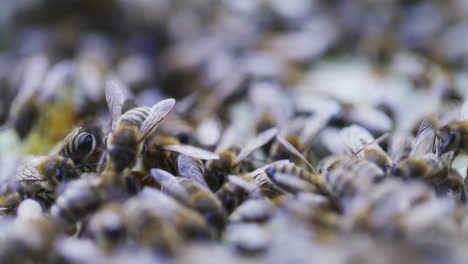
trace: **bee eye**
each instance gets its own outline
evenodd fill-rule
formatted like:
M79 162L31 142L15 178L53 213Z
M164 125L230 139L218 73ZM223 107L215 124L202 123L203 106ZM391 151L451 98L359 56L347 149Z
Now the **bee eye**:
M94 140L93 136L88 134L80 138L79 140L77 149L81 152L89 152L92 150L93 146Z
M56 168L55 171L55 177L60 183L63 179L63 176L60 169L58 168Z

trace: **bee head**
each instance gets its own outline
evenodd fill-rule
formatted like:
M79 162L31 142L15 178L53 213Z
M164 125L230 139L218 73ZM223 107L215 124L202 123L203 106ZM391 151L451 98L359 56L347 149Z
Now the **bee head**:
M439 143L438 145L439 149L439 153L440 155L449 151L455 149L458 144L458 140L457 137L456 132L447 127L443 127L439 132L438 135Z
M71 179L77 178L78 176L74 169L74 164L70 159L61 157L53 159L47 161L42 168L43 175L50 181L48 182L57 183L67 181Z

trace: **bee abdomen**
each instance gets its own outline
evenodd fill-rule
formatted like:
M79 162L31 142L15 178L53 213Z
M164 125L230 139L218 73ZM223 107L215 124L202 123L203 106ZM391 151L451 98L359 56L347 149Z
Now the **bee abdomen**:
M137 107L126 112L120 117L119 122L120 123L125 123L133 125L140 127L140 126L147 117L149 113L149 108L147 107Z

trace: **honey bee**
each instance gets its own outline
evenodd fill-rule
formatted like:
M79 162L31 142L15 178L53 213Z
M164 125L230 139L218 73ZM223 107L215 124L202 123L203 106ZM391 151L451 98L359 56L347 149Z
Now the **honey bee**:
M220 158L214 153L194 146L183 144L175 137L169 136L154 135L147 140L146 143L147 149L143 155L143 163L145 168L149 170L152 168L160 168L175 174L179 174L181 170L185 170L190 169L193 174L195 170L203 172L205 169L201 160L211 160ZM204 178L202 177L198 177L199 182ZM178 158L181 156L186 156L182 158ZM184 171L183 173L188 173L188 171ZM192 166L188 164L194 164Z
M136 163L138 154L142 153L144 140L168 114L175 104L175 99L167 99L159 102L151 107L137 107L129 110L123 113L123 109L125 98L121 87L123 84L114 79L110 79L107 83L106 90L106 101L112 117L112 131L107 140L108 151L107 158L110 162L110 166L117 171L121 172L125 169L134 167Z
M273 182L282 188L286 190L294 192L289 183L284 181L284 177L293 177L297 179L302 180L320 188L324 188L325 184L321 175L319 174L313 174L302 168L301 168L293 163L286 164L279 164L273 165L265 170L266 173Z
M338 200L351 197L372 187L377 182L382 180L385 176L384 171L376 165L370 161L351 158L348 162L329 171L324 175L326 183L327 193L332 197Z
M272 236L269 231L267 226L257 224L253 223L242 223L244 224L229 225L226 230L226 234L225 234L227 242L235 248L235 250L242 254L249 256L256 256L266 252L272 243Z
M52 222L47 216L43 214L41 206L36 202L30 199L22 201L18 208L17 217L13 220L8 220L2 219L2 238L4 242L8 241L8 243L0 243L0 249L2 253L0 256L0 261L11 263L46 263L52 259L54 248L54 243L59 234Z
M176 228L175 224L162 217L157 211L148 204L135 202L130 200L124 206L125 219L120 220L126 222L126 229L129 237L142 247L150 249L159 253L164 256L171 256L176 254L181 247L183 242L183 238ZM121 230L124 228L118 228Z
M96 241L98 245L106 251L110 252L119 248L123 246L126 241L128 232L124 209L122 205L117 203L108 203L102 208L94 214L91 217L89 221L89 230L91 234Z
M75 171L73 162L67 158L59 156L26 156L19 166L15 182L17 186L17 190L24 198L32 198L42 202L44 206L48 208L54 202L56 195L56 190L60 184L78 177L77 173Z
M160 125L158 129L158 134L166 136L175 137L180 144L192 145L196 143L196 137L195 139L194 129L188 122L181 119L169 119Z
M307 109L309 110L313 110L313 114L305 119L299 118L292 120L285 130L280 133L283 137L301 153L307 154L309 152L312 145L312 141L317 134L325 127L332 117L337 111L337 106L331 103L322 103L319 109ZM274 161L284 159L289 159L295 162L301 162L293 155L279 142L275 141L271 146L269 154L270 159Z
M234 224L237 223L264 223L270 220L274 213L276 208L274 204L268 199L251 199L253 198L247 200L236 208L229 217L230 223Z
M96 149L97 141L93 134L86 132L83 127L77 127L68 134L48 155L60 155L67 158L71 159L75 165L79 165L83 163L93 152ZM93 169L87 166L80 166L79 168L84 172L92 171Z
M45 75L49 65L49 63L46 57L42 55L38 55L31 58L26 67L24 75L24 79L17 95L13 100L8 120L9 124L13 127L21 139L25 139L36 122L39 116L40 108L40 102L38 96L38 92L41 85L43 76Z
M294 106L289 96L280 84L271 80L256 80L258 81L253 81L249 88L248 95L252 105L255 123L256 125L256 131L260 133L272 127L281 127L294 113Z
M278 136L278 140L293 154L300 159L311 169L312 173L306 171L293 164L277 165L268 169L269 176L274 179L274 174L279 172L283 174L293 175L310 183L317 187L318 191L331 197L338 200L345 197L352 196L356 193L369 187L374 183L384 178L385 174L383 170L373 163L365 160L361 160L354 157L339 156L336 158L332 158L327 161L327 167L323 167L320 175L303 155L283 138ZM356 154L369 145L369 143L356 152ZM370 141L371 145L377 140Z
M50 214L53 220L61 226L67 227L77 223L96 210L102 203L104 199L99 189L99 182L97 174L93 175L90 175L71 182L67 185L63 193L58 196L55 202L50 209Z
M429 183L436 185L440 184L447 179L448 171L448 167L444 160L443 160L438 156L434 154L424 154L413 158L409 158L401 161L392 169L392 175L403 177L404 179L419 178Z
M227 180L220 189L216 191L216 195L223 205L228 214L232 213L233 210L245 200L247 199L250 194L257 190L257 186L253 183L252 184L252 179L248 177L241 174L242 175L228 175Z
M182 205L172 197L156 189L150 187L146 187L139 194L137 198L132 198L127 202L127 206L134 206L131 204L135 203L135 206L144 206L168 222L174 225L179 232L185 239L194 240L208 240L214 238L214 233L212 227L208 225L204 218L198 213Z
M10 215L14 213L16 211L17 207L23 199L20 194L16 191L12 190L4 190L2 194L0 194L0 215L4 216L5 215Z
M412 143L414 139L413 138L409 133L398 132L393 135L390 146L389 155L391 159L395 162L408 158L412 149Z
M216 151L219 159L208 161L206 165L206 172L205 177L211 189L215 191L221 187L227 175L232 174L238 174L241 168L239 166L241 162L247 158L254 152L272 140L278 134L278 129L274 128L271 128L264 131L246 143L240 150L235 143L226 144L221 142Z
M221 203L216 196L206 187L191 179L183 177L177 177L163 170L157 169L152 169L151 172L152 177L162 186L160 190L172 196L180 202L190 208L192 208L202 214L206 221L219 231L224 227L227 216L225 211Z
M56 99L61 90L70 79L73 66L70 61L61 61L48 69L48 62L46 58L40 56L31 58L30 64L26 70L24 82L12 104L9 121L18 134L21 139L25 139L30 133L33 127L37 124L41 127L48 127L47 133L38 128L39 137L46 136L46 138L41 138L42 142L46 145L56 142L58 135L62 133L74 120L74 116L67 102L51 103L53 99ZM61 123L56 122L55 116L59 110L64 114L68 115L66 120L61 120ZM35 146L32 144L33 151Z
M460 153L465 154L467 153L466 148L468 142L467 139L467 130L466 128L468 124L468 102L464 102L461 108L458 116L455 121L450 122L439 129L438 133L438 144L439 156L447 152L451 151L455 153L454 157Z
M386 138L389 134L385 134L377 139L372 136L369 131L362 127L354 125L347 127L343 128L340 133L342 140L346 147L345 151L349 154L354 156L359 159L363 159L371 162L375 164L385 171L391 167L392 161L383 149L377 144L381 141Z
M437 186L444 182L447 178L449 167L443 159L434 153L436 152L435 145L436 132L428 122L423 121L420 127L417 135L413 142L411 151L408 158L400 161L396 164L394 166L392 170L392 174L398 176L405 178L403 179L418 178Z
M435 193L426 185L419 182L404 182L394 179L387 179L368 192L361 195L352 200L348 205L344 207L344 214L345 222L348 228L362 226L376 232L401 232L407 226L412 224L413 211L431 204L435 199ZM423 217L428 214L420 212ZM423 220L419 224L424 225Z

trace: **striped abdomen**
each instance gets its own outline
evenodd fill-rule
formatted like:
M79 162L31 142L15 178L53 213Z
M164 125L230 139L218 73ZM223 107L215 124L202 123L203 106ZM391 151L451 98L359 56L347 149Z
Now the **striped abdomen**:
M80 133L73 137L71 141L67 143L63 150L59 154L65 157L69 158L76 163L80 161L91 153L95 149L96 143L95 137L92 134L85 132Z
M368 189L370 185L384 177L384 172L378 166L371 162L364 160L354 160L326 173L325 177L327 189L330 195L334 197L339 198L350 195L362 190Z
M119 126L136 126L139 128L143 122L147 117L149 113L150 108L148 107L136 107L124 113L119 119Z

